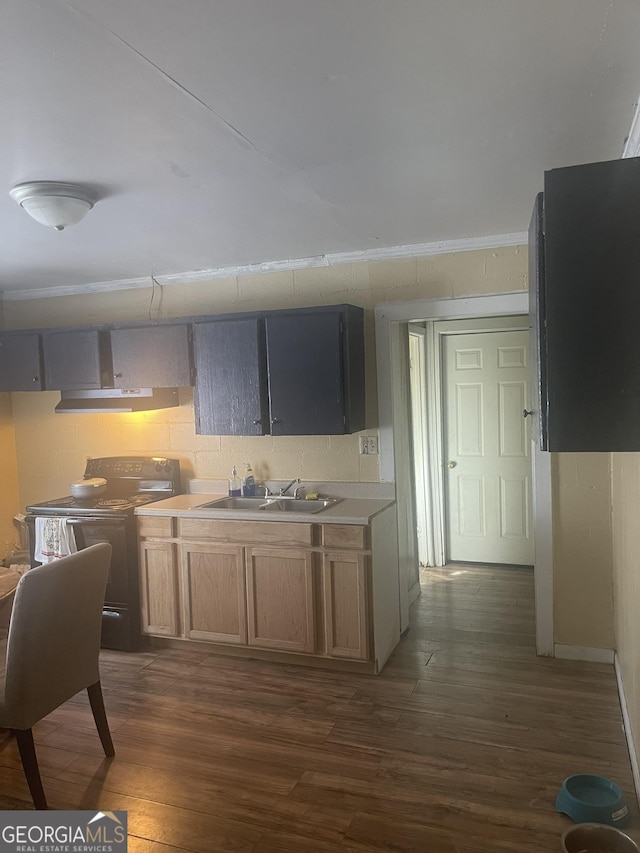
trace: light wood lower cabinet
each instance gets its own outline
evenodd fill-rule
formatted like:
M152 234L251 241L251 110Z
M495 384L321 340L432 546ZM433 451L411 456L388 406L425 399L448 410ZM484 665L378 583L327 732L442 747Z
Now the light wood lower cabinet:
M393 551L395 512L374 519L377 525L297 524L286 522L262 522L251 525L243 521L207 520L187 517L165 518L139 517L141 594L144 632L151 635L372 663L376 672L399 639L397 604L397 565ZM383 562L372 553L374 540Z
M313 572L314 554L309 551L261 549L252 547L247 549L247 600L249 645L299 652L313 653L316 649L315 634L314 576Z
M208 544L184 544L180 546L181 552L182 576L184 600L184 635L190 639L239 644L247 644L246 598L243 547L235 545L216 545Z
M142 624L142 633L154 635L176 637L180 635L178 568L176 558L176 547L174 543L149 540L140 542L140 573Z
M333 657L369 660L371 643L370 644L371 623L369 612L368 558L361 554L339 553L325 553L323 557L323 579L324 629L326 653Z

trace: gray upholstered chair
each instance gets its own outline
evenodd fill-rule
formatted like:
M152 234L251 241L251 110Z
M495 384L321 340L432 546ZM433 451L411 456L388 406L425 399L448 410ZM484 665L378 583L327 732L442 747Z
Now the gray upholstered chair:
M29 570L21 577L16 590L6 643L6 670L0 684L0 727L11 729L16 737L25 774L36 809L48 809L39 771L32 733L32 726L79 692L87 688L92 711L105 754L110 757L115 754L104 707L98 665L103 603L111 555L111 544L100 543L58 560Z

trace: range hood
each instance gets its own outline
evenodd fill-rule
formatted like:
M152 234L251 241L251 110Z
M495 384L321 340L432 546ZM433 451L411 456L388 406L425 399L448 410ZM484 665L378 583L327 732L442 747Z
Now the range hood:
M178 392L177 388L140 388L138 389L110 389L61 391L61 399L55 408L55 413L128 413L174 407L179 406Z

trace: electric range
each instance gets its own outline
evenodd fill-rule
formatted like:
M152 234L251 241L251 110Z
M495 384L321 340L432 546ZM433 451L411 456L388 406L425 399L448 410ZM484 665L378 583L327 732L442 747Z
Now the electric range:
M102 647L131 651L141 648L144 642L140 626L140 604L137 535L135 515L136 507L181 493L179 460L156 456L152 457L119 456L88 459L84 475L85 480L102 476L107 482L105 493L86 499L79 499L70 495L30 505L26 509L26 522L29 530L31 565L40 565L34 558L37 519L65 518L67 528L72 531L78 550L100 542L109 542L112 547L112 557L103 610Z

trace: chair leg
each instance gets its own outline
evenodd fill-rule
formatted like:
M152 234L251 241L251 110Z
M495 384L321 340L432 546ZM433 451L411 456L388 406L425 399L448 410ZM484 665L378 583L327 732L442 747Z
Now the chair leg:
M20 730L14 730L24 771L34 804L37 810L47 810L48 806L43 788L36 755L32 733L32 729Z
M107 756L111 757L115 755L115 751L110 732L106 715L100 681L97 682L87 687L87 690L95 722L106 757Z

